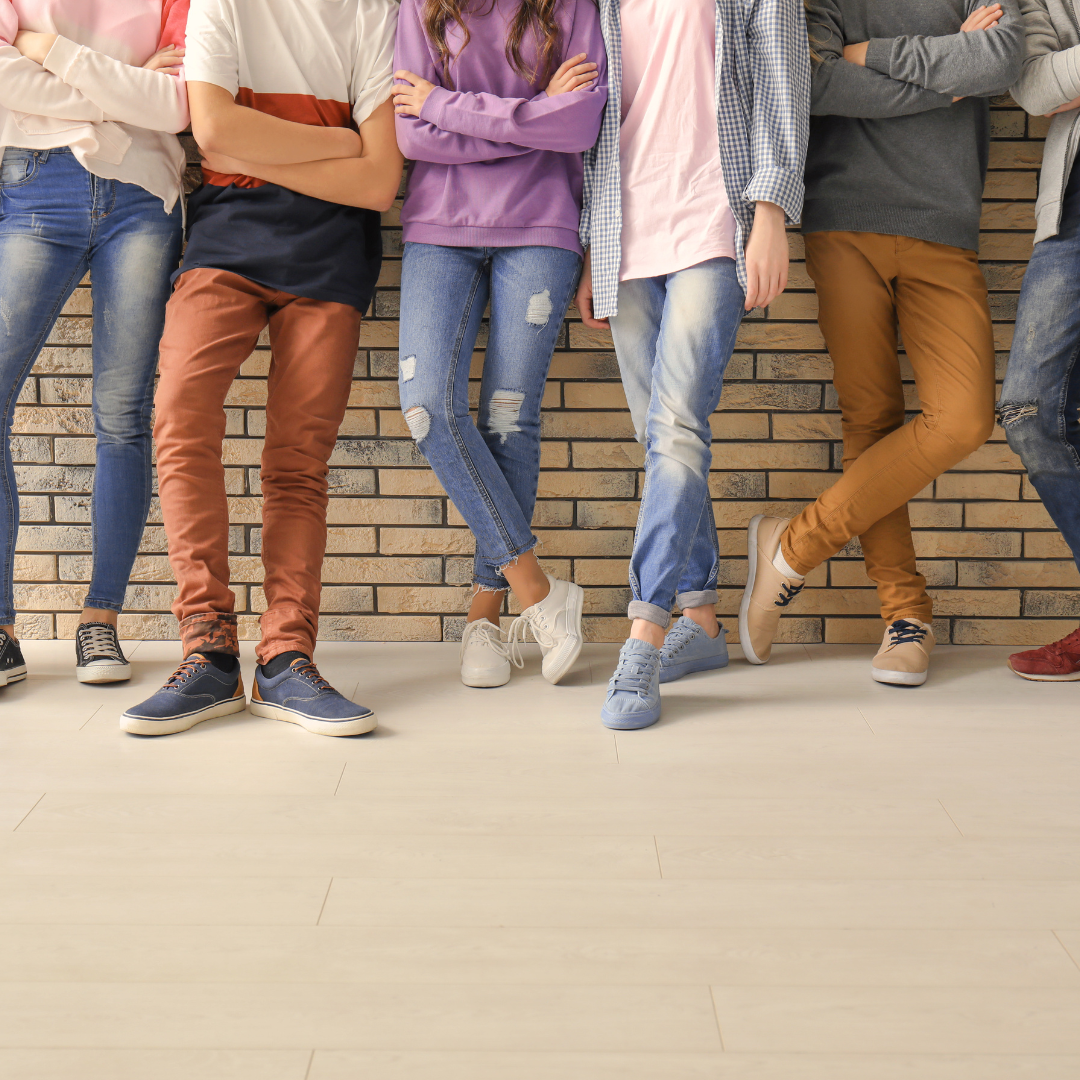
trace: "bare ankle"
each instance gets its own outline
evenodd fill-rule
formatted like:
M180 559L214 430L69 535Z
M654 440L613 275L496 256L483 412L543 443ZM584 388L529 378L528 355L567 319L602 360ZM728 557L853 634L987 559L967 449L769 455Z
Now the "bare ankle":
M88 608L83 608L80 618L80 623L106 623L116 627L118 620L118 612L108 609Z
M704 630L709 638L716 638L720 630L719 623L717 619L715 609L712 605L683 609L682 614L696 623Z
M466 622L473 622L485 620L498 626L505 595L505 591L494 591L475 585L475 591Z
M662 648L665 636L665 628L660 626L656 623L643 619L635 619L632 624L629 638L647 642L658 649Z

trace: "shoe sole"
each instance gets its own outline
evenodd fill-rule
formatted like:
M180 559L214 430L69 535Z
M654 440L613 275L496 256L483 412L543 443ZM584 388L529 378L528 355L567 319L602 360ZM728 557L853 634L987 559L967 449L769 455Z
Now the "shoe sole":
M584 593L580 586L570 583L567 608L568 622L576 628L576 635L569 635L557 652L545 656L542 670L544 677L549 683L556 685L571 669L578 658L583 646L581 627ZM555 656L554 662L549 666L548 661Z
M465 670L461 670L461 680L464 685L473 688L494 688L504 685L510 681L511 675L510 671L497 675L478 673L474 675L468 675Z
M757 541L760 523L765 515L757 515L750 520L748 531L748 579L740 605L739 616L739 636L745 659L751 664L758 665L766 663L767 659L760 659L752 647L748 624L748 614L757 571L758 552Z
M661 684L677 681L687 675L697 672L725 668L729 663L729 658L726 654L687 662L667 668L661 666L659 680Z
M244 711L247 706L246 696L241 692L240 696L208 706L189 714L164 720L157 720L124 714L120 718L120 728L130 734L150 736L158 736L178 733L189 729L206 720Z
M661 716L661 708L659 704L655 709L629 717L624 715L612 716L601 710L601 720L604 727L613 730L636 730L645 728L656 724Z
M4 687L11 683L24 680L27 676L27 668L24 664L23 666L10 669L6 672L0 673L0 687Z
M872 678L879 683L892 685L911 686L921 685L927 681L928 672L903 672L887 669L879 669L872 666Z
M1048 682L1071 681L1080 681L1080 670L1074 673L1063 675L1042 675L1026 673L1018 670L1010 662L1007 664L1008 668L1020 677L1030 681L1044 681Z
M86 684L95 684L121 682L131 680L131 668L129 664L112 664L98 666L76 667L76 675L78 682Z
M248 707L252 714L295 724L312 733L328 736L339 737L365 734L375 729L378 719L372 711L361 716L338 721L326 721L310 717L291 709L261 701L252 700Z

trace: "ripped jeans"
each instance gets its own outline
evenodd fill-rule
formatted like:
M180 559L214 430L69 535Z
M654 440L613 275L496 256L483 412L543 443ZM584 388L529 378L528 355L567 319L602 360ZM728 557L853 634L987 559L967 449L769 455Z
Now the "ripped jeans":
M120 611L146 523L152 495L151 422L153 382L172 273L179 263L182 240L182 208L179 200L167 214L160 199L136 185L100 178L86 171L68 148L35 151L10 147L1 151L0 182L0 393L3 397L3 460L0 464L0 626L14 621L13 570L19 519L17 480L10 443L15 407L27 378L68 299L89 268L93 278L92 412L97 449L90 517L93 569L85 606ZM59 373L85 369L64 367L76 350L55 350L50 370ZM59 481L47 477L35 489L48 490ZM56 341L67 344L71 329L59 331ZM44 399L80 403L82 399Z
M1080 324L1080 169L1074 168L1064 197L1059 233L1036 244L1023 281L1011 353L998 408L999 418L1012 449L1020 456L1034 486L1080 567Z
M401 408L415 441L476 538L474 583L495 591L509 588L500 569L537 545L531 526L539 476L541 404L551 360L568 303L576 285L581 259L574 251L554 247L462 248L407 242L402 265L399 380ZM470 416L470 368L484 313L490 299L491 313L476 424Z
M665 276L622 281L618 295L619 314L611 319L611 330L637 440L645 446L645 482L630 565L631 600L627 616L667 627L674 603L685 609L716 604L719 560L716 528L709 486L709 472L712 459L710 418L720 401L724 373L733 351L746 300L732 258L716 258Z

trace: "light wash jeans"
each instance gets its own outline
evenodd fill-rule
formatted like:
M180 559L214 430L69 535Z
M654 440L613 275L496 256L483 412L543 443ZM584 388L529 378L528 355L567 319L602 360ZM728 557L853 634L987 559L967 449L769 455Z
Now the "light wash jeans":
M541 405L551 359L582 261L574 251L551 247L472 248L406 243L402 267L399 378L401 408L415 441L476 538L474 582L486 589L505 590L509 585L500 570L537 545L531 526L539 475ZM490 323L476 425L470 416L469 377L472 355L489 299Z
M10 444L15 403L61 309L89 268L93 282L93 414L97 451L92 503L93 572L86 606L120 611L147 517L151 495L151 414L153 381L171 274L179 262L182 239L182 210L179 204L167 215L160 200L138 186L95 177L83 168L68 148L38 151L6 148L0 166L0 391L3 401L3 461L0 470L0 625L14 622L13 569L19 518L19 502Z
M630 567L632 599L626 614L667 627L675 602L681 609L716 604L719 555L708 478L712 459L710 417L719 403L724 375L744 311L745 294L737 279L735 260L721 257L665 276L624 281L619 285L618 316L611 318L611 330L637 440L646 447L645 481Z
M1010 445L1021 458L1033 484L1080 567L1080 323L1080 166L1074 168L1064 196L1059 233L1036 244L1023 281L1011 354L997 412Z

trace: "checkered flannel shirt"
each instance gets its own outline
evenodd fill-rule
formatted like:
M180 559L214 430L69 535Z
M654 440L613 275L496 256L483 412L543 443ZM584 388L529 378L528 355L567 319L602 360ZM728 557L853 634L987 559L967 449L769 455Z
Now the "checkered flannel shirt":
M804 194L804 170L808 131L811 77L808 43L802 0L716 0L715 41L716 69L714 91L720 152L728 199L736 222L737 268L740 282L746 288L745 244L752 226L756 200L779 204L792 226L800 221ZM608 97L598 142L585 156L584 198L580 229L581 243L591 250L595 316L602 319L617 313L622 227L620 147L622 73L620 0L598 0L608 59Z

